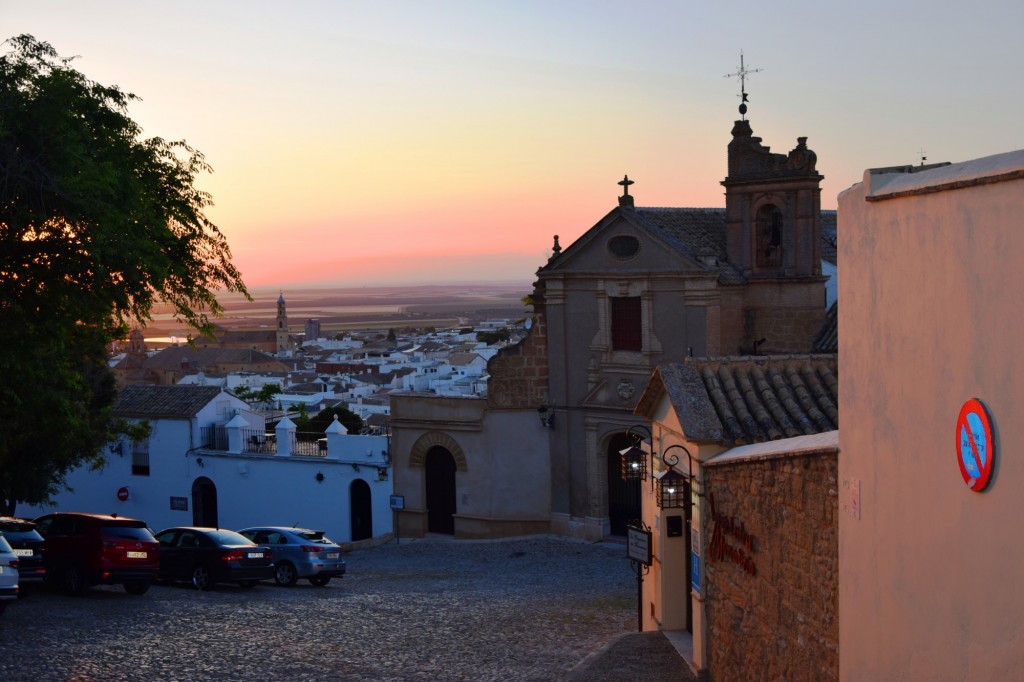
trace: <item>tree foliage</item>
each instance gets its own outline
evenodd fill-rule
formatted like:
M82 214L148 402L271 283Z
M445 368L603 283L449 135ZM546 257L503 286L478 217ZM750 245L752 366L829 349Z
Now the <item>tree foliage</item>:
M275 383L262 385L259 390L255 390L247 386L238 386L232 391L235 396L253 406L268 405L272 405L276 397L281 391L280 385Z
M502 327L502 328L489 331L482 331L477 333L476 337L477 341L492 345L499 342L504 342L510 340L511 336L510 330L506 327Z
M349 434L359 434L363 427L363 421L360 416L345 408L337 407L331 407L320 411L316 415L309 417L303 414L293 420L297 427L297 431L309 434L316 434L319 438L331 424L336 414L340 423L347 429Z
M0 342L0 504L10 513L18 501L41 503L58 490L67 472L83 462L98 462L103 445L125 431L126 425L111 416L117 389L106 364L108 344L123 336L130 324L148 321L155 302L169 303L176 318L199 332L213 331L210 319L224 312L214 293L220 288L248 295L222 232L204 216L212 198L195 187L197 176L210 170L201 154L184 143L141 137L141 129L126 113L135 96L90 80L46 43L23 34L5 42L11 50L0 57L0 323L5 331Z

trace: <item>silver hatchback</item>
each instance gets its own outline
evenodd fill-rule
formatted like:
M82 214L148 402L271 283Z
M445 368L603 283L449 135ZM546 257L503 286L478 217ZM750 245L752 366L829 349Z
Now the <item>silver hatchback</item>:
M17 599L19 591L19 574L18 570L19 558L3 536L0 536L0 614L4 611L8 605Z
M323 531L291 527L259 526L237 531L242 535L260 545L270 546L273 550L275 562L275 582L282 586L292 586L300 579L308 579L314 586L323 586L328 584L332 578L344 576L346 569L346 563L340 547L324 535Z

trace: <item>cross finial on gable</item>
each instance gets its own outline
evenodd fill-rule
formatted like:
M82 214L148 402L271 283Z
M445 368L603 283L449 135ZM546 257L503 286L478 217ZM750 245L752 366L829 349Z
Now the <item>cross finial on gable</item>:
M624 179L616 184L623 186L624 197L629 195L629 186L635 183L633 182L635 181L629 180L628 175L624 175Z
M618 182L617 184L623 187L623 195L619 197L619 205L628 208L633 208L633 197L629 195L629 186L635 183L631 180L625 174L623 180Z

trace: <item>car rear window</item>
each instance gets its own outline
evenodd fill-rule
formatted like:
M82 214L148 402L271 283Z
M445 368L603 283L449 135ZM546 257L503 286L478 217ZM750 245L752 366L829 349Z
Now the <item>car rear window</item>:
M38 541L43 542L43 537L31 526L23 530L17 531L0 527L0 536L6 537L9 540L17 540L22 541L26 540L33 541Z
M321 544L334 544L330 539L325 536L323 531L304 531L296 533L303 539Z
M25 521L6 519L8 520L0 520L0 532L24 532L34 530L34 524L30 522Z
M221 545L240 545L247 546L255 544L249 539L234 531L223 530L207 531L206 535L212 539L217 543Z
M149 542L155 542L155 539L147 528L117 524L103 524L101 527L101 535L114 538L134 540Z

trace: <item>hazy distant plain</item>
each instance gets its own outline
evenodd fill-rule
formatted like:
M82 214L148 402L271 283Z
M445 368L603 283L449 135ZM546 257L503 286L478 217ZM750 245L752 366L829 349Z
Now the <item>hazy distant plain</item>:
M252 302L237 294L223 294L217 297L227 312L215 322L230 330L254 330L275 327L278 296L284 296L290 333L303 333L306 319L319 319L322 335L332 335L346 330L432 327L441 328L470 324L475 321L494 318L522 318L529 312L521 299L532 291L529 284L502 282L349 288L325 288L251 291ZM175 337L184 339L189 330L175 321L165 305L154 308L153 320L146 328L146 339Z

